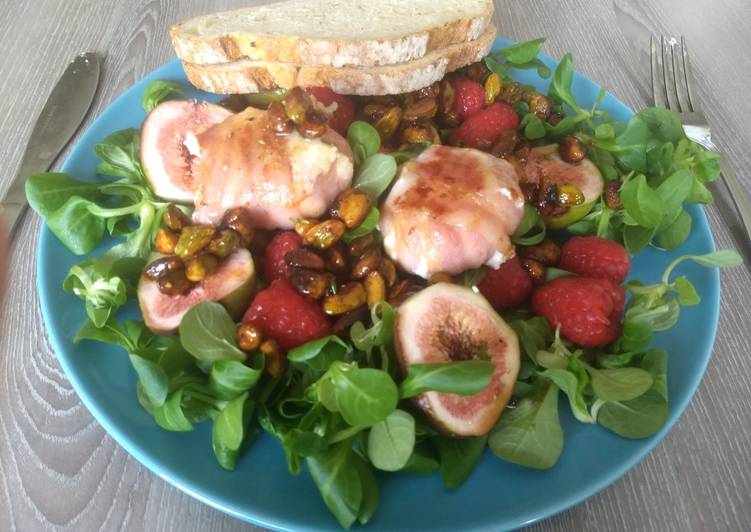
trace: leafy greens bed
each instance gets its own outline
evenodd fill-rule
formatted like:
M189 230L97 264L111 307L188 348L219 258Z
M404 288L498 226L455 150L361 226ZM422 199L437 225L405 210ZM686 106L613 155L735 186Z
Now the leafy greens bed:
M318 487L325 504L343 527L368 522L378 506L378 487L373 470L419 474L438 472L448 488L458 488L469 476L487 447L500 458L525 466L542 469L554 466L565 444L557 409L561 391L579 423L597 424L626 438L642 438L656 433L668 417L667 351L649 348L654 333L668 329L678 321L681 307L699 304L699 296L688 278L671 275L676 265L687 260L708 267L738 265L738 254L728 251L678 257L654 286L631 281L621 338L605 347L584 350L565 340L543 319L522 308L504 316L519 337L523 352L522 366L511 404L487 436L458 439L439 434L407 400L429 390L472 396L487 387L494 365L487 360L412 365L403 376L394 355L393 332L396 309L384 301L371 308L370 318L354 324L347 339L332 334L288 351L289 368L278 378L267 374L263 354L246 352L237 347L236 324L221 304L206 301L194 307L183 317L178 336L156 336L139 321L120 321L116 311L133 297L167 204L152 194L140 165L138 130L123 130L109 136L94 148L101 160L96 173L116 179L86 183L64 174L31 175L26 186L29 203L45 220L50 230L76 255L88 255L107 235L123 239L102 256L85 259L71 269L62 287L83 300L88 318L74 341L97 340L124 348L138 377L137 398L159 426L170 431L191 431L195 423L212 420L212 447L219 465L231 470L260 427L282 444L290 473L299 474L305 467ZM508 84L515 69L536 68L542 77L552 77L548 95L562 118L555 126L538 118L523 101L516 104L524 137L533 143L548 144L571 134L587 145L589 156L608 182L619 181L620 207L610 207L603 197L587 216L567 228L572 234L595 235L622 242L632 255L650 244L668 250L678 248L690 234L692 221L684 206L713 200L705 184L719 176L718 157L686 139L678 117L666 109L650 108L637 113L628 123L615 122L598 106L606 94L603 90L593 108L581 108L571 93L573 70L570 54L552 72L536 57L544 40L539 39L500 50L486 58L486 66ZM353 122L347 137L355 155L357 187L377 199L390 186L399 164L415 156L425 146L417 145L405 151L380 153L379 133L366 122ZM530 246L546 238L545 225L535 209L528 207L513 242ZM183 92L179 85L155 81L144 96L144 109L150 110L166 97ZM360 226L344 235L345 241L376 231L380 213L374 206ZM466 272L462 282L473 287L482 278L480 272ZM550 268L547 277L567 274Z

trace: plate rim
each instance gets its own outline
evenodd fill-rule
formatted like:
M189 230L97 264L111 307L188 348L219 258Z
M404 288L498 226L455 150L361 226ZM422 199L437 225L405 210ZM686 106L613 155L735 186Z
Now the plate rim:
M61 334L50 327L53 322L47 299L61 287L51 287L45 273L46 261L42 254L53 236L44 223L41 222L36 252L37 292L47 338L68 379L81 401L100 425L125 451L156 475L190 496L220 511L243 521L274 530L317 530L318 528L290 521L283 516L268 516L262 508L254 508L253 513L243 512L201 493L201 487L179 479L175 473L140 449L137 441L119 428L117 423L84 391L85 385L69 361L71 354ZM661 442L682 415L696 393L712 355L719 323L721 287L719 269L709 271L710 280L716 288L710 296L702 296L702 305L707 305L706 311L712 319L706 347L701 350L702 360L686 385L687 393L677 401L671 397L669 417L664 426L656 433L643 441L643 445L626 460L614 468L599 481L563 496L557 504L547 506L525 521L514 520L516 524L503 523L513 528L527 526L554 516L590 498L605 489L632 469ZM95 123L107 121L114 108L132 92L146 86L148 82L159 77L162 71L179 65L179 59L173 59L152 71L118 95L87 127L73 145L58 171L65 172L73 155L85 146L92 144ZM694 222L691 233L707 232L711 252L716 250L716 243L704 209L695 204L689 208ZM464 530L499 530L498 524L486 523ZM500 36L495 38L492 49L515 42ZM574 79L580 78L600 89L600 84L575 70ZM552 68L560 62L541 52L540 58ZM633 114L633 110L608 90L609 97Z

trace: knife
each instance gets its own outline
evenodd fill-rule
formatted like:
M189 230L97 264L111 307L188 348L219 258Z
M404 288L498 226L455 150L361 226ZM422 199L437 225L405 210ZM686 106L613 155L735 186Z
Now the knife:
M50 94L35 124L18 170L5 197L0 203L0 213L4 218L4 222L12 239L27 206L25 191L25 184L27 177L33 174L48 171L56 159L79 128L91 106L99 81L101 59L96 53L90 52L78 56L70 63Z

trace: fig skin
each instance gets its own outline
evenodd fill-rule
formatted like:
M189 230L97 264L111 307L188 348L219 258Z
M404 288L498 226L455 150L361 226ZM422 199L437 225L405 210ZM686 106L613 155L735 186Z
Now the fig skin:
M156 195L166 200L188 204L193 203L194 192L189 158L191 154L185 142L189 135L195 135L232 115L230 111L215 104L185 100L169 100L158 105L148 114L141 127L141 141L140 148L141 162L147 181Z
M155 334L170 334L176 331L183 316L190 308L203 301L219 301L236 321L241 317L255 291L256 277L252 256L248 250L240 248L221 262L217 269L196 285L184 296L170 296L160 293L156 282L141 275L137 291L139 306L146 326ZM162 255L154 253L150 258L149 263ZM175 308L168 308L171 304Z
M515 333L492 308L482 296L465 287L447 283L438 283L422 290L404 301L397 311L394 337L396 352L403 373L406 377L408 366L417 363L439 363L453 360L448 353L438 353L431 343L429 351L420 348L420 336L434 332L447 325L445 317L457 317L478 326L467 339L467 345L484 342L491 360L496 364L496 369L487 388L478 394L464 397L438 392L427 392L412 398L413 402L425 415L430 424L440 433L454 437L480 436L489 432L496 423L511 397L519 369L520 359L518 338ZM459 359L472 358L467 352ZM431 338L423 336L423 343Z
M534 148L530 151L525 169L525 174L528 182L540 184L543 176L547 182L559 185L572 185L578 188L584 194L584 203L571 208L561 215L555 216L544 216L544 222L549 229L562 229L580 220L591 211L602 194L604 189L604 180L598 168L588 158L576 163L570 163L563 160L560 156L557 143Z

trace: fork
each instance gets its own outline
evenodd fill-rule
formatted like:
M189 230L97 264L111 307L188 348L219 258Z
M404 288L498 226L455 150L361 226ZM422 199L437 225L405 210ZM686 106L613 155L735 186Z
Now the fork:
M710 127L701 109L697 93L694 88L694 81L684 37L672 37L660 36L659 44L653 35L650 40L651 78L654 104L671 110L677 113L681 120L687 137L709 150L719 153L719 150L712 140ZM720 163L721 175L730 192L730 196L739 214L745 230L747 238L751 241L751 200L748 192L740 182L734 173L721 158Z

